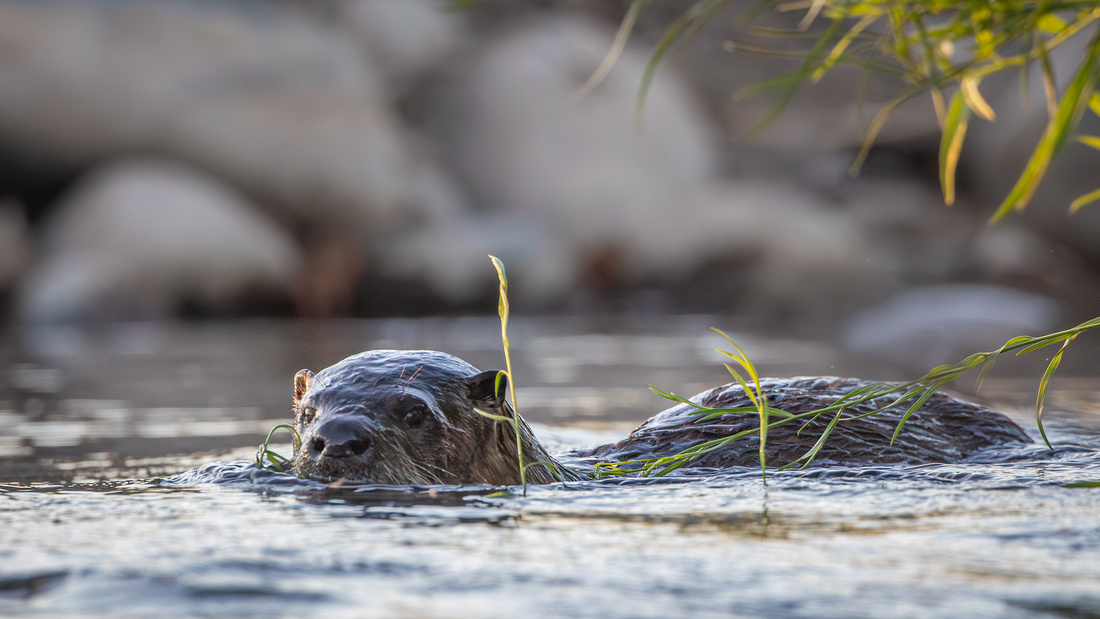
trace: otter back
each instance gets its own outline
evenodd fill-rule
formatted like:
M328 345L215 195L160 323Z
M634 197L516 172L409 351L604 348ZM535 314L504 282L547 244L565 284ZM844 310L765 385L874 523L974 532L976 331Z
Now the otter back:
M812 465L949 463L962 461L977 451L992 446L1030 442L1029 437L1017 424L996 411L935 392L907 421L897 438L890 444L895 429L910 403L892 406L872 417L856 418L891 403L891 398L881 398L845 409L839 421ZM701 443L759 427L759 416L754 413L726 414L704 422L697 408L682 403L651 418L621 441L576 454L592 460L625 461L671 456ZM803 377L784 379L762 379L761 386L771 406L795 415L826 407L853 389L870 384L866 381L829 377ZM811 449L836 413L830 411L810 421L801 418L768 429L765 452L768 465L780 466L793 462ZM689 466L715 468L759 466L759 436L756 432L693 461ZM754 407L753 403L736 382L705 391L690 400L706 408Z

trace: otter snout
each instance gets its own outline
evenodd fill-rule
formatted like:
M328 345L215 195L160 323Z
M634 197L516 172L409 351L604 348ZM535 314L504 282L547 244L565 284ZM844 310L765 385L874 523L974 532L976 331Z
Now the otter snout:
M308 441L308 448L316 458L327 459L349 458L362 456L368 452L372 446L373 442L369 428L357 420L346 418L330 419L316 427Z

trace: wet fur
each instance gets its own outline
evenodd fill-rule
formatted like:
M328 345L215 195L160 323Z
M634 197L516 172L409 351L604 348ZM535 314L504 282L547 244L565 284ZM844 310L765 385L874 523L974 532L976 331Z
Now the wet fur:
M814 460L813 465L953 463L962 461L984 448L1030 442L1030 438L1017 424L996 411L936 392L908 420L891 445L894 431L911 402L893 406L872 416L860 419L853 418L891 404L892 398L881 398L845 409L841 419ZM621 441L576 454L597 461L626 461L671 456L699 443L760 427L758 414L728 414L702 423L697 408L683 403L652 417ZM769 405L795 415L828 406L842 396L868 382L855 379L828 377L798 377L783 379L762 379L762 389L767 395ZM782 466L801 458L817 441L836 412L822 414L812 421L795 420L769 429L765 449L767 465ZM759 467L759 435L754 433L693 461L692 467ZM752 402L738 384L730 384L698 394L692 401L707 408L753 407Z
M293 460L297 470L324 481L345 479L387 484L519 484L515 439L512 423L479 415L476 409L511 419L513 414L496 382L496 372L483 372L455 357L440 352L380 350L354 355L314 375L304 369L295 378L295 425L304 442ZM1030 442L1025 432L1000 413L937 392L908 421L893 445L890 438L907 405L895 406L870 418L852 419L890 402L883 400L850 407L815 460L814 465L958 462L987 447ZM757 414L728 414L702 423L697 409L683 403L654 416L621 441L570 455L585 460L623 462L672 455L701 442L758 427ZM771 406L796 414L827 406L847 392L866 383L855 379L815 377L765 380L763 386ZM769 430L766 449L768 465L785 465L802 456L817 440L833 415L828 413L811 422L793 421ZM535 464L527 468L527 483L541 483L584 478L552 459L521 418L520 429L525 463L549 462L557 469ZM758 437L752 435L691 462L691 468L759 467ZM738 384L730 384L699 394L692 401L709 408L726 408L752 406ZM363 452L328 456L317 439L326 433L340 436L358 432L370 438L351 444Z
M510 422L492 419L477 413L475 409L510 418L513 412L501 395L495 395L495 372L482 373L459 358L433 351L380 351L361 352L314 375L304 370L295 379L295 426L304 442L293 460L296 468L310 477L328 480L346 479L388 484L519 484L515 431ZM364 453L340 458L325 457L315 446L318 434L328 423L353 425L370 435L370 446ZM525 422L520 419L520 432L525 463L550 462L570 480L579 476L560 465L542 448ZM549 467L536 464L527 468L528 483L548 483L558 479ZM412 428L403 419L409 409L422 404L428 409L421 422Z

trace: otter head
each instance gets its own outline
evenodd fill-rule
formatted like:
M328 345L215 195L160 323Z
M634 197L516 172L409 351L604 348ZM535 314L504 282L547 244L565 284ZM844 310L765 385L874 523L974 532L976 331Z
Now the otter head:
M303 442L294 457L295 468L311 477L326 480L344 479L389 484L510 484L519 482L514 431L510 423L492 419L477 411L510 418L512 413L503 396L507 381L499 371L482 372L456 357L433 351L396 351L380 350L354 355L314 375L309 369L298 372L294 381L295 426ZM525 457L529 463L548 457L522 422Z

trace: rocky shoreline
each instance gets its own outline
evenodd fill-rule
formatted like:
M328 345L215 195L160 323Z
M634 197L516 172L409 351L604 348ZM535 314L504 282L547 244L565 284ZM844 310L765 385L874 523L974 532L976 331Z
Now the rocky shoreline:
M975 131L980 148L964 159L961 203L945 208L933 182L938 127L927 109L912 111L888 131L859 179L846 170L860 139L851 80L846 74L803 92L772 131L751 142L733 140L764 103L730 104L729 90L775 70L774 61L722 51L728 28L717 24L665 65L650 91L642 124L634 122L633 101L663 14L648 16L606 80L580 100L573 96L609 50L621 2L484 3L467 12L446 12L429 0L209 0L190 2L167 0L1 0L0 9L0 280L14 320L37 323L259 313L318 317L492 310L495 274L484 256L493 252L509 265L515 300L530 311L703 311L754 316L764 324L820 332L859 320L859 312L928 285L966 285L993 307L1046 308L1011 327L1042 328L1096 306L1097 215L1066 217L1059 197L1096 179L1063 171L1097 163L1080 157L1056 170L1026 217L987 227L1006 162L1027 151L1028 111ZM986 92L995 108L1018 98L1018 91ZM988 300L985 285L1005 286L1012 294Z

